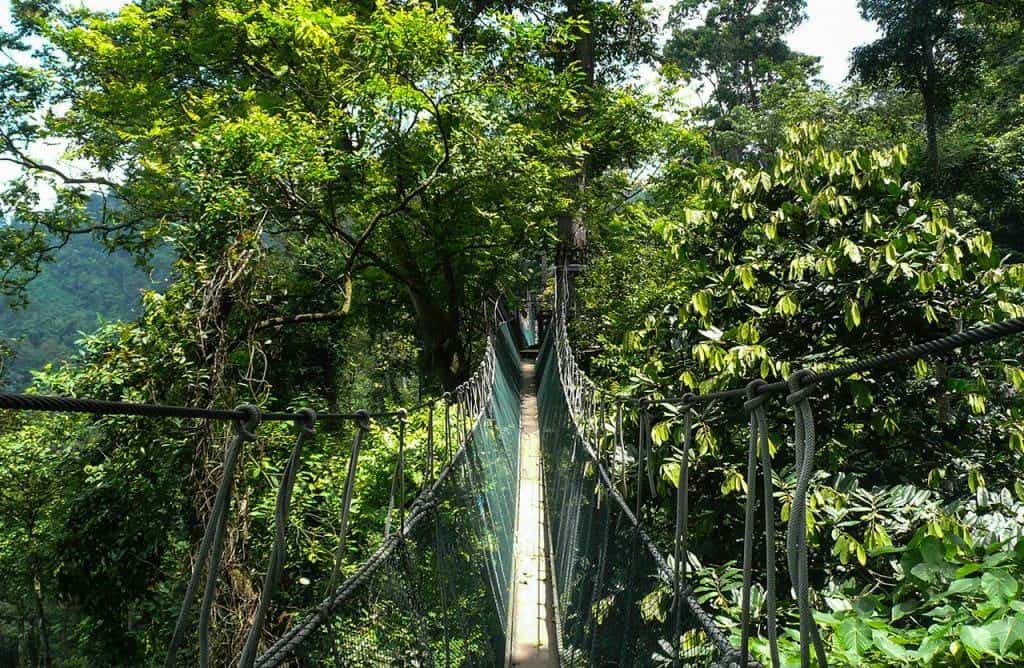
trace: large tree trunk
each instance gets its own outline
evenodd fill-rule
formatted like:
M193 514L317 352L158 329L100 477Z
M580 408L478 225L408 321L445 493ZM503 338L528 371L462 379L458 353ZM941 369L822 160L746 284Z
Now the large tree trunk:
M582 254L587 246L587 230L577 203L581 201L587 184L588 170L588 158L584 156L581 162L573 166L574 172L566 178L565 188L571 202L570 207L558 216L558 237L564 251L559 261L566 263L568 258ZM593 25L586 29L578 31L575 36L570 64L580 68L584 75L584 100L595 83L596 61ZM594 15L592 0L569 0L566 4L567 19L581 21L591 24ZM579 121L584 121L589 112L588 105L584 103L577 114ZM571 274L568 280L570 293L568 297L571 304L574 287Z
M409 286L408 291L414 307L426 370L440 381L446 390L452 390L467 377L469 369L465 354L465 347L457 323L458 315L440 307L430 294L418 286Z
M454 273L449 263L445 263L442 269L445 286L443 298L435 295L430 283L418 264L412 250L404 238L396 236L390 240L391 251L414 310L418 333L423 353L423 364L428 374L438 379L446 390L452 390L469 375L468 363L461 325L461 313L460 294Z

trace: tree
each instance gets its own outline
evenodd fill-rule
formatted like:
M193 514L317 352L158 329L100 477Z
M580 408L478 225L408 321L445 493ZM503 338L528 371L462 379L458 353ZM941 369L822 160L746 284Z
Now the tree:
M937 182L940 166L938 135L943 116L950 110L958 95L970 89L977 81L980 50L979 34L964 23L963 3L952 0L858 0L863 17L878 24L883 34L876 42L854 49L852 71L868 84L887 85L920 94L923 107L927 145L927 162L932 182Z
M17 34L5 37L0 49L42 42L35 66L0 65L6 85L0 93L0 156L26 171L4 194L3 205L23 226L0 231L4 286L15 297L71 234L93 235L109 246L143 254L162 244L178 259L165 295L148 295L139 324L108 328L98 354L46 389L109 398L134 397L193 405L232 405L242 400L286 407L312 397L331 406L354 396L385 401L408 396L410 333L417 339L423 383L412 391L451 388L470 373L497 296L515 291L524 263L556 233L558 215L592 204L584 195L564 188L570 169L585 155L597 175L637 163L648 114L644 97L616 86L636 33L602 24L614 14L594 6L590 15L610 53L595 63L590 87L573 52L588 28L577 20L530 21L487 10L462 33L453 11L427 3L376 5L281 0L242 8L230 1L182 2L170 0L128 5L115 15L63 9L54 3L17 4ZM217 479L221 433L206 427L173 435L189 445L186 457L164 462L168 484L182 486L187 510L183 543L194 547ZM42 137L66 141L88 174L70 174L32 155ZM234 580L222 597L230 619L239 621L254 599L250 583ZM96 221L87 215L88 196L98 191L118 198ZM348 392L353 368L383 360L389 373L358 375L359 393ZM232 547L226 559L244 572L254 571L244 550ZM37 196L41 182L58 192L52 206ZM81 576L103 556L89 552L75 573ZM138 431L112 428L102 437L114 442ZM117 486L108 492L119 501L132 492ZM582 90L592 106L581 124ZM168 556L187 563L187 547Z
M777 382L802 367L824 370L968 327L1024 315L1024 266L1011 264L993 249L992 238L969 215L925 194L920 184L906 178L907 147L839 150L820 122L791 127L771 162L762 168L711 159L703 138L681 128L665 146L664 167L642 200L617 216L619 235L581 281L577 335L602 350L591 367L607 388L655 398L738 388L755 377ZM1024 378L1015 355L1019 340L1007 339L997 345L963 349L956 354L816 386L817 467L809 503L812 576L833 662L842 665L973 665L981 651L1015 664L1024 647L1015 633L996 649L981 644L1016 617L1006 600L989 602L973 594L949 603L947 587L960 566L974 561L986 580L1004 577L1015 592L1024 578L1024 552L1007 549L1019 536L1020 522L1011 518L1024 500L1015 472L1024 458L1024 423L1020 393ZM745 492L743 470L748 418L739 400L697 403L690 478L690 498L727 498ZM691 516L691 545L704 568L696 578L698 592L738 619L740 571L734 567L744 526L742 501L706 504ZM654 402L648 463L660 475L646 515L669 546L683 409ZM783 401L773 398L770 421L778 521L786 519L795 478L790 419ZM912 568L930 552L948 555L939 578ZM782 633L782 655L800 656ZM863 642L851 640L851 626L867 633ZM765 642L753 649L769 666ZM979 618L993 625L973 636ZM955 641L962 634L971 642L966 651ZM932 614L944 614L944 624L932 625ZM785 573L783 550L779 548L779 573ZM964 583L979 593L980 578ZM956 613L932 613L949 604ZM976 616L991 607L993 616Z
M704 109L711 119L723 118L739 107L758 109L765 89L782 80L792 79L803 81L816 72L818 59L792 51L785 41L785 35L805 20L806 0L773 0L763 3L753 0L684 0L673 5L669 21L673 27L671 35L664 48L663 61L678 69L680 78L686 82L696 82L711 89L711 101Z

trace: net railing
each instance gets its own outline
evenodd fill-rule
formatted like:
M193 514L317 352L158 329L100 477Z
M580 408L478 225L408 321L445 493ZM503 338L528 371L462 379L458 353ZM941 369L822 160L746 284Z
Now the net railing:
M376 550L321 603L268 648L255 663L262 668L277 666L490 666L503 664L508 634L518 462L520 383L519 356L507 323L491 334L483 362L475 375L453 394L455 413L449 426L455 441L461 444L447 465L406 508L404 519Z
M710 615L700 605L681 571L661 554L639 521L646 479L642 433L636 450L626 448L621 410L629 407L619 398L607 396L578 368L567 336L565 303L557 298L564 290L556 290L556 305L552 323L538 357L538 400L551 556L557 599L557 625L560 666L734 666L738 653ZM630 469L633 485L614 480L607 465L613 461L618 472ZM628 502L619 489L631 489L633 498Z

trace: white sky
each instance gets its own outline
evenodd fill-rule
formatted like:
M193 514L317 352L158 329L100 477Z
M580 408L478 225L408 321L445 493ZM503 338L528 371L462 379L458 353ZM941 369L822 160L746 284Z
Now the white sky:
M859 14L855 0L808 0L807 6L808 20L789 35L788 41L792 49L811 55L819 56L822 60L822 78L832 86L839 86L848 74L850 53L853 48L873 41L879 35L875 25L864 20Z
M842 84L848 72L850 51L853 47L873 41L877 34L875 26L863 20L857 11L856 0L808 0L808 20L790 34L788 41L792 48L807 54L821 57L822 79L831 86L837 87ZM68 5L84 5L96 10L113 11L125 4L124 0L69 0ZM50 162L59 161L61 148L52 146L36 147L34 152L37 157ZM10 0L0 0L0 27L10 28ZM8 163L0 162L0 184L16 175L16 169ZM654 0L655 4L664 10L674 0Z

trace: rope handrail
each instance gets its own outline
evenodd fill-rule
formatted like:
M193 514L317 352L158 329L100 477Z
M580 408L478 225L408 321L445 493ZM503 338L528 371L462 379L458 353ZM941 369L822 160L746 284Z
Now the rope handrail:
M456 405L464 416L473 416L471 427L463 431L461 445L432 483L423 488L411 504L397 531L388 533L376 551L362 563L354 573L342 582L307 616L290 628L255 661L256 668L274 668L285 662L315 631L329 620L336 609L379 569L425 517L434 505L439 491L467 455L468 449L477 428L486 417L485 407L493 397L498 359L493 335L488 338L488 345L483 359L474 374L451 393L444 393L445 405Z
M23 393L0 392L0 409L68 413L86 413L96 415L112 415L198 419L222 421L245 421L249 415L236 409L203 408L153 403L142 403ZM371 413L360 411L352 413L317 413L317 421L357 421L367 418L375 419L398 418L403 410L399 410ZM303 422L308 414L303 410L292 412L260 412L260 422L277 421ZM424 408L433 401L424 401L406 411L411 412Z
M700 604L691 585L680 580L680 570L670 565L640 523L639 514L643 467L639 464L637 474L638 500L636 512L632 509L616 487L613 477L607 470L600 456L599 441L588 427L598 415L596 395L614 399L619 407L628 403L644 407L638 401L608 392L595 384L578 366L568 338L567 322L567 304L562 296L567 290L558 283L566 277L556 277L553 340L558 374L569 418L580 439L584 451L594 467L600 485L620 509L655 564L660 578L670 585L700 624L707 636L726 659L738 656L738 652L712 617ZM678 642L674 642L676 657L678 661ZM750 662L750 666L760 666L755 662ZM687 555L679 555L685 560Z
M800 382L803 386L819 384L831 380L841 380L862 372L891 368L899 364L954 351L960 348L993 341L1024 332L1024 317L1015 317L1000 322L983 325L933 340L909 346L823 371L809 370L801 376ZM702 394L688 394L681 397L645 398L640 400L643 405L684 405L730 399L745 399L747 395L747 384L742 387ZM783 394L791 391L788 379L759 385L756 389L757 394Z

